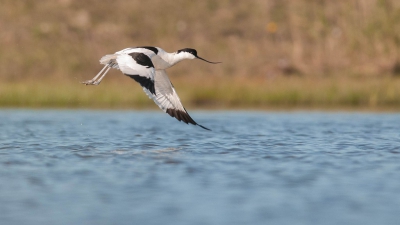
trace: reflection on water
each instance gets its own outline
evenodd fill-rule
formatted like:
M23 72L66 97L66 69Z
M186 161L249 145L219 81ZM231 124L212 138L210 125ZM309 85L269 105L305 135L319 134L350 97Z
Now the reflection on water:
M324 113L200 112L191 114L199 123L211 128L212 132L180 123L161 112L36 110L1 110L0 117L0 219L6 224L397 224L400 219L400 199L397 194L400 189L400 114L337 113Z

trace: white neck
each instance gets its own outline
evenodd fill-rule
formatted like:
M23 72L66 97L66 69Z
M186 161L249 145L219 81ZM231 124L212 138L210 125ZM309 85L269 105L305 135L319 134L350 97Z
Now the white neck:
M164 51L160 51L158 54L163 61L164 61L166 65L162 66L160 64L160 67L163 67L167 66L168 67L162 69L165 69L172 66L185 59L192 59L196 58L191 54L186 52L180 52L179 54L174 52L175 53L168 53Z

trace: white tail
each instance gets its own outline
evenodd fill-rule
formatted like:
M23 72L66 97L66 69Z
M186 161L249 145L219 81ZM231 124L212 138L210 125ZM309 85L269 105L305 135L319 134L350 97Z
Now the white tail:
M116 61L117 55L113 54L109 54L111 55L107 55L103 56L100 60L100 63L104 65L108 65L110 67L117 69L119 69L118 65Z
M114 61L116 61L114 60L118 57L116 55L112 54L108 55L103 56L100 60L100 63L106 65Z

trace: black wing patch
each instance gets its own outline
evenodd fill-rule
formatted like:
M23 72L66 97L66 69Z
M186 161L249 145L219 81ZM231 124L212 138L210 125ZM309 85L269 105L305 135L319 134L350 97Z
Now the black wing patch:
M141 46L139 47L135 47L138 48L142 48L147 49L154 52L157 56L158 52L158 49L156 47L148 46Z
M155 95L155 89L154 82L149 78L137 75L133 75L125 74L127 76L133 79L137 82L143 87L149 90L151 93Z
M175 117L178 121L182 121L186 123L186 124L191 123L189 124L197 125L204 129L209 130L211 130L195 122L190 116L187 112L171 108L170 108L165 111L172 117Z
M146 67L147 68L153 67L154 69L154 66L151 60L146 54L142 53L141 53L134 52L129 54L138 64Z

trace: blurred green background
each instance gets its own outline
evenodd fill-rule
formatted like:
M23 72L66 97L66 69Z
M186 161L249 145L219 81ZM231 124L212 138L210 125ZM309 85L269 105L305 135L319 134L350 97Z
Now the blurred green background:
M225 108L333 108L400 109L400 0L344 0L334 1L312 0L255 0L241 1L237 0L171 1L156 0L142 1L109 0L103 1L53 0L27 1L2 0L0 10L0 107L88 107L111 108L157 108L136 83L115 70L108 74L100 86L83 86L80 81L91 79L102 67L97 61L104 55L129 47L147 45L160 47L169 52L188 47L197 49L200 56L213 61L222 61L222 64L212 65L199 60L185 61L168 70L170 77L186 107L225 109Z

